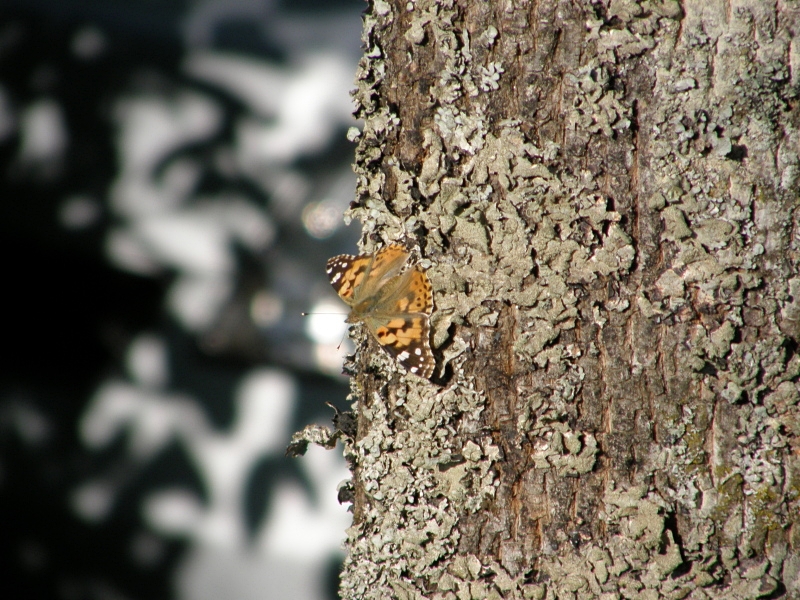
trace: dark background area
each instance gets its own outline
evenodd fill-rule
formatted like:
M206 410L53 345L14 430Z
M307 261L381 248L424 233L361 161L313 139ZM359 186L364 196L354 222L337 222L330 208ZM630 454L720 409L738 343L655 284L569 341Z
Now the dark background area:
M345 209L353 148L344 138L349 123L335 118L325 142L296 152L275 169L276 178L289 173L309 183L292 211L245 167L220 168L221 156L238 147L237 131L251 107L235 92L187 73L186 58L198 52L225 53L281 72L289 80L305 37L351 61L353 73L358 51L361 1L237 3L226 15L225 3L6 0L0 4L0 254L5 264L5 350L0 372L0 598L200 598L176 581L176 570L198 545L208 548L208 540L160 531L144 517L147 500L160 490L177 488L196 496L201 506L213 504L202 469L181 435L169 437L145 459L130 450L134 429L124 429L104 444L88 444L80 426L107 383L116 381L158 396L165 407L188 401L221 436L233 428L237 387L252 372L268 368L293 382L292 411L284 437L310 422L331 420L325 401L345 407L346 380L315 361L315 344L298 313L314 306L326 284L323 266L327 256L353 250L357 231L336 226L324 237L310 235L300 216L302 207L324 198ZM181 265L153 253L151 269L138 272L120 265L109 249L114 232L137 234L136 222L114 205L114 189L126 167L120 139L120 118L127 97L161 98L169 108L174 98L190 92L201 95L222 116L212 133L183 141L158 159L151 175L155 181L184 160L199 172L180 208L189 211L210 206L224 216L233 195L264 216L273 233L262 245L230 243L234 266L224 273L232 287L208 323L190 328L170 309L169 295L184 274ZM335 488L320 492L302 464L270 449L251 463L239 515L250 536L255 536L273 507L273 485L290 480L307 494L312 507L322 501L317 493L336 495ZM157 338L168 356L168 383L158 390L136 381L130 370L131 349L142 335ZM342 554L329 545L308 562L321 591L309 598L335 597L336 575ZM104 481L114 501L93 520L74 507L76 490L89 481ZM248 317L256 297L265 292L283 306L283 317L266 325ZM58 114L64 138L36 150L36 121ZM251 598L302 597L278 587L253 591ZM233 552L270 561L270 553L255 551L252 538ZM335 25L328 40L314 34L327 20ZM265 127L281 123L278 115L258 115ZM285 22L297 27L294 43L287 43ZM232 590L225 598L246 597ZM273 171L265 160L265 179Z

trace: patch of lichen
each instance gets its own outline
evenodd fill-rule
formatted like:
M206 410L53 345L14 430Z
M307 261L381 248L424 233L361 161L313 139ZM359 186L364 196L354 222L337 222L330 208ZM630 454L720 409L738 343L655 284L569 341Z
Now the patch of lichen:
M752 513L755 521L761 530L771 530L783 528L784 524L780 515L775 513L776 507L780 506L784 498L781 490L767 486L763 486L755 490L748 497L748 508Z
M710 517L715 521L720 530L724 530L724 526L728 519L740 509L744 497L743 488L743 477L738 473L730 473L720 479L721 483L716 488L717 497L715 506L710 513Z
M705 429L691 429L685 434L683 440L686 445L686 476L698 475L699 471L706 472L708 463L705 448L706 442Z

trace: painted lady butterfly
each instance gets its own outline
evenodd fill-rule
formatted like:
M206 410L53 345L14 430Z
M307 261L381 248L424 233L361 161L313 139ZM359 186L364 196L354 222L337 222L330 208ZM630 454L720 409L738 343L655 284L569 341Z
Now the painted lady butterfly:
M412 374L428 379L436 366L430 344L430 331L429 318L433 307L431 285L425 273L418 265L403 271L410 253L400 245L391 245L373 254L341 255L329 259L326 270L332 285L340 297L352 308L347 318L348 323L363 322L382 347Z

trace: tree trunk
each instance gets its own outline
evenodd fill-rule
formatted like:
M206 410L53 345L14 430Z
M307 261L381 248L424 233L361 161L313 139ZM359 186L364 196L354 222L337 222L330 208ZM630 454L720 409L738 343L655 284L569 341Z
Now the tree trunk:
M364 19L365 54L357 76L357 115L365 120L357 151L358 190L350 215L362 221L367 252L395 242L416 250L434 288L433 343L439 366L433 383L401 372L362 329L353 382L357 430L345 443L353 468L354 518L340 593L346 598L800 598L800 275L800 132L800 3L789 0L625 0L572 1L372 0Z

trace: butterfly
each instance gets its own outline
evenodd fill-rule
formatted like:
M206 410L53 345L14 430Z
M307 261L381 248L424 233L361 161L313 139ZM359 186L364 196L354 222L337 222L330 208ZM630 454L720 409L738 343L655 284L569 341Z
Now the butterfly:
M428 379L434 371L435 361L430 344L430 331L429 318L433 308L432 287L425 272L417 265L404 270L409 257L408 251L400 245L393 244L374 253L357 255L338 255L328 260L326 271L332 285L342 300L352 308L346 319L348 323L363 323L384 349L412 374Z

